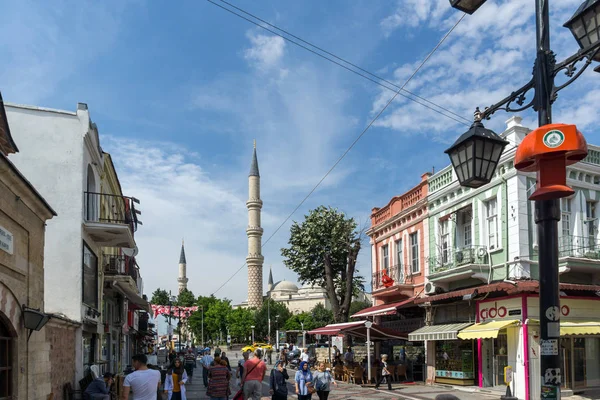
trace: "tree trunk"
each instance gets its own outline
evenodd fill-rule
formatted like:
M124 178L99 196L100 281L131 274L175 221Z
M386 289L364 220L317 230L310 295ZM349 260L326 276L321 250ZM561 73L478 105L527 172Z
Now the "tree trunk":
M339 322L344 322L348 321L349 317L350 306L352 301L353 295L353 282L354 276L357 257L358 253L360 250L360 241L358 240L353 243L349 244L349 248L346 272L346 280L345 291L343 301L341 305L339 311L341 315L342 321Z
M326 254L324 257L325 281L327 293L331 304L335 322L346 322L340 320L340 306L335 287L332 267L331 264L331 258L329 254Z

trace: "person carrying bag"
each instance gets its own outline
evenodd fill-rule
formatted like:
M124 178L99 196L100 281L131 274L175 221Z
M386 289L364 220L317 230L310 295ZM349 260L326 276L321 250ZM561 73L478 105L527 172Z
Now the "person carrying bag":
M278 361L275 366L271 373L270 378L270 393L272 397L272 400L286 400L288 395L287 382L289 376L281 361Z

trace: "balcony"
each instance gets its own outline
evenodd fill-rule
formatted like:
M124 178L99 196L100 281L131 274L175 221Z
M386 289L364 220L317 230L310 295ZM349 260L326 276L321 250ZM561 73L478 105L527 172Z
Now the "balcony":
M141 224L137 217L141 212L135 208L135 204L139 204L139 200L130 197L90 192L84 192L84 225L85 229L92 239L100 246L105 247L135 248L134 233L137 229L138 224Z
M559 258L571 257L592 260L600 260L600 241L592 237L574 236L563 236L559 243Z
M120 293L133 305L138 309L142 309L147 311L149 306L147 301L141 296L142 292L142 282L138 267L134 257L111 255L103 254L103 261L104 281L108 284L107 287L115 290Z
M438 251L439 256L435 256L429 257L429 280L441 282L446 281L453 281L473 277L478 273L489 272L489 257L486 246L469 246L457 249L443 249Z
M410 271L410 266L404 265L393 265L387 271L387 275L394 280L393 284L387 288L382 281L384 275L384 271L378 271L372 274L372 288L373 292L382 291L376 294L379 298L386 295L385 288L392 293L389 294L397 294L397 289L401 290L406 289L412 293L412 276L406 275L406 271ZM412 296L412 294L408 294L407 296Z

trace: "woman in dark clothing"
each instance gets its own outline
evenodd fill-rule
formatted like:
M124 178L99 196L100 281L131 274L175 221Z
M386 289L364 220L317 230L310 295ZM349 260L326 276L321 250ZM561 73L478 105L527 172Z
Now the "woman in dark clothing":
M289 376L281 361L278 361L275 366L270 376L270 393L272 396L272 400L286 400L288 394L287 383L287 379L289 379Z
M222 352L221 356L221 360L226 362L226 365L228 369L230 372L232 371L228 357L227 357L225 352Z

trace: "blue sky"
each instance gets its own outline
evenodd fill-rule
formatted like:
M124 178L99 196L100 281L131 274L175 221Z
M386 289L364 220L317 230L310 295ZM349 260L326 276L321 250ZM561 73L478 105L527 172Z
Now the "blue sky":
M0 88L6 101L74 111L77 102L86 102L99 129L102 147L113 155L125 193L140 198L144 225L138 232L139 260L148 295L158 286L175 291L180 239L185 237L190 290L208 296L245 262L247 178L253 139L257 140L264 203L263 220L266 240L392 96L393 93L278 38L205 1L181 1L170 4L149 1L55 2L0 0L4 23L0 24ZM235 4L313 43L401 85L462 14L450 8L448 0L350 1L236 1ZM474 16L467 16L406 88L469 119L475 106L487 106L529 81L535 50L534 0L489 0ZM322 204L338 207L368 227L370 210L419 182L421 173L444 167L448 162L443 150L468 127L399 97L292 219L300 220L308 210ZM600 77L589 69L578 82L561 92L555 107L555 122L576 122L591 143L599 143L597 103L600 98ZM559 60L578 50L575 41L562 25L580 4L580 0L552 1L552 46ZM294 275L283 266L279 249L288 242L289 221L265 247L265 282L271 264L276 279L296 280ZM246 274L245 269L216 294L239 302L246 298ZM359 262L360 273L370 276L369 246L366 241ZM501 132L509 115L499 111L486 126ZM525 111L524 124L534 128L536 116Z

